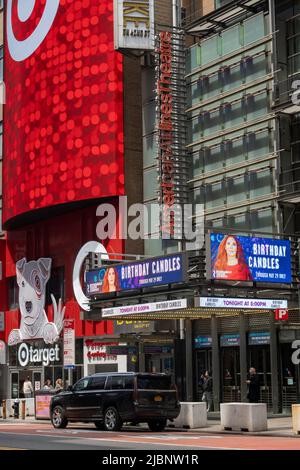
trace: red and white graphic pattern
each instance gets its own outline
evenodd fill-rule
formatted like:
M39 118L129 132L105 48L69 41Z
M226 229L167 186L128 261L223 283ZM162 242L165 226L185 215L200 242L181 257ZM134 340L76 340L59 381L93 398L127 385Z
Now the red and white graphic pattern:
M8 36L9 22L16 44L7 37L5 52L6 105L4 112L4 222L26 212L50 206L83 200L124 194L123 97L123 69L122 56L114 50L113 23L113 0L60 0L56 13L54 6L49 21L45 22L47 7L52 0L30 0L26 7L22 6L22 0L7 0L6 17L6 30ZM30 42L38 30L36 42Z

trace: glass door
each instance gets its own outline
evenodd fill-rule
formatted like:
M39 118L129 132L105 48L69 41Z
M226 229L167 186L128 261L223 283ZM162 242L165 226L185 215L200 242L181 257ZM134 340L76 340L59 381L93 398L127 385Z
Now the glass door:
M17 371L15 372L11 372L10 377L10 384L11 398L14 399L19 398L19 372Z
M207 349L203 349L201 350L197 350L196 355L196 389L195 387L196 393L196 399L199 401L203 400L202 399L203 392L202 385L202 381L201 379L205 372L205 371L209 371L211 374L212 355L212 351Z
M221 349L221 372L222 388L223 402L241 402L240 389L240 362L239 347L225 347Z
M34 393L42 388L42 371L34 371L33 374L33 385Z

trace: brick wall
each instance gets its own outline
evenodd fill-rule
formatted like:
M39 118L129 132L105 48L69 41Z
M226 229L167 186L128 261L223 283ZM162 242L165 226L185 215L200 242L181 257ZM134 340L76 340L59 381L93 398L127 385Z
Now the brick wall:
M157 24L172 25L172 1L170 0L154 0L155 4L155 23Z

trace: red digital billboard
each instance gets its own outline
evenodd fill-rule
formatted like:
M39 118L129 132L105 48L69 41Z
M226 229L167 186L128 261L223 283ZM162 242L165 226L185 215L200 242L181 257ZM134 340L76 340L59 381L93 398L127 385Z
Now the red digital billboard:
M6 86L6 105L4 111L4 166L3 170L4 204L3 215L4 223L8 223L16 217L31 211L61 204L124 194L123 93L123 69L122 56L114 50L113 0L6 0L5 82Z

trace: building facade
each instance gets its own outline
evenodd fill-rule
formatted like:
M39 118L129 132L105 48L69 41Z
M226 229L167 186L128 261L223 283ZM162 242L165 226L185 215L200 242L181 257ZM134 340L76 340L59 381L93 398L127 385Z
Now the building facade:
M1 360L1 398L22 398L22 384L28 375L37 389L49 378L53 385L58 377L71 384L84 375L97 371L127 370L127 358L107 353L106 343L116 344L113 321L87 321L75 296L73 287L75 259L85 243L98 241L108 253L121 253L130 248L130 241L117 239L97 240L96 228L99 221L97 209L102 202L115 206L117 228L120 221L118 210L118 196L127 196L131 203L139 201L142 189L140 85L138 58L126 57L114 50L114 27L113 0L102 2L92 1L85 5L55 2L47 2L31 11L6 8L5 68L6 100L4 115L4 144L5 152L3 174L3 224L5 233L0 245L1 265L1 339L5 344ZM62 334L58 340L55 356L49 351L55 347L38 334L33 334L22 342L22 321L28 326L25 319L26 313L33 317L34 302L45 303L45 313L49 323L55 323L55 305L53 298L65 307L65 319L74 320L75 336L75 359L72 369L64 368L64 350ZM28 283L35 290L38 300L26 299L21 290ZM26 362L20 350L24 342L26 351L33 351ZM21 331L20 341L12 342L11 331ZM47 17L47 29L40 30L39 19ZM137 244L136 253L142 250ZM48 271L46 283L45 265ZM29 277L27 269L33 269Z
M200 284L194 286L194 296L209 296L238 298L271 298L288 300L290 311L289 323L275 322L273 311L232 316L219 312L207 316L199 309L192 322L185 325L186 343L191 343L191 348L185 350L187 361L193 364L191 373L186 369L188 399L201 399L200 376L205 369L211 369L213 374L215 410L221 402L247 400L246 373L251 364L256 366L261 380L261 399L268 404L269 410L286 412L299 395L299 370L291 363L293 341L299 337L298 282L297 268L298 264L297 220L298 206L297 183L297 127L299 107L292 102L292 95L298 75L297 25L299 10L298 2L282 1L234 1L189 0L176 3L182 12L177 11L177 24L185 31L186 47L186 120L187 138L186 155L189 169L188 192L192 205L201 204L204 210L205 233L228 233L261 237L290 239L295 249L293 260L293 284L282 286L281 292L272 285L215 282L206 279L205 262L208 246L199 254L200 264L191 268L198 270ZM157 121L155 95L155 67L149 63L143 70L143 82L152 86L143 85L144 202L149 205L157 200ZM177 251L180 246L175 241L147 240L144 251L148 256Z
M174 167L182 176L182 189L195 209L200 204L204 210L204 234L244 236L291 242L291 281L277 284L250 280L224 281L208 277L208 238L202 248L189 252L185 282L154 290L141 289L132 295L99 296L88 310L79 305L73 291L73 269L78 252L88 242L96 240L97 210L100 203L110 203L117 208L119 196L128 196L128 205L142 201L147 208L161 200L161 167L159 156L157 77L157 50L116 52L113 40L113 1L91 1L88 8L78 9L76 5L60 5L47 36L30 55L8 42L5 47L5 73L7 77L7 102L4 114L3 222L6 233L0 243L2 278L0 282L1 306L5 325L0 337L7 345L10 333L20 326L19 285L16 270L18 261L52 259L52 268L45 295L45 309L50 323L54 320L52 294L66 306L66 318L75 320L76 358L72 374L64 367L62 335L58 343L59 356L52 364L34 363L20 365L19 345L5 346L6 357L0 368L4 386L1 394L14 398L21 395L22 382L29 373L33 382L41 383L47 378L74 381L84 374L100 371L134 370L171 373L179 387L182 401L201 400L201 374L211 369L213 378L214 411L225 401L245 401L247 397L247 370L254 365L260 377L261 399L273 413L287 412L300 395L300 377L298 367L292 363L293 341L300 338L299 318L298 173L298 130L299 112L296 83L299 73L298 2L283 0L242 0L238 2L217 0L155 1L154 25L157 36L161 33L175 37L173 50L178 53L178 36L183 35L186 47L173 61L174 75L184 63L184 92L172 96L186 109L179 117L184 148ZM152 225L145 240L98 239L117 262L185 252L185 239L160 240L159 223ZM124 307L185 300L187 306L173 313L163 312L104 320L102 309L109 307ZM14 9L10 17L21 38L25 27L34 29L35 15L17 23ZM289 321L275 320L273 305L289 305ZM29 345L38 350L51 348L38 338ZM89 255L85 270L98 267L98 259ZM124 221L118 213L117 227ZM246 307L233 307L243 300ZM211 299L217 299L215 308L211 308Z

